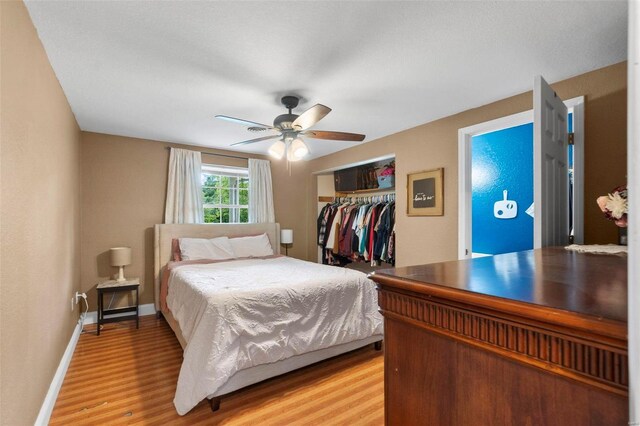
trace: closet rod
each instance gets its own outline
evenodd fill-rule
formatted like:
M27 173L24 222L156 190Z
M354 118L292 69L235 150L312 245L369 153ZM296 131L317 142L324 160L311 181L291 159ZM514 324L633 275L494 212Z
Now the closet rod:
M250 157L239 156L233 155L223 154L219 154L201 151L200 152L201 154L215 156L230 158L243 159L247 159L247 161ZM166 147L166 150L169 150L173 147Z

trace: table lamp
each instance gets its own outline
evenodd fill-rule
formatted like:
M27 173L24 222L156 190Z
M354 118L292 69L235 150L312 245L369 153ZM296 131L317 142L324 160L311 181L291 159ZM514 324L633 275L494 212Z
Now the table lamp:
M111 266L119 267L119 271L118 276L116 279L117 282L122 282L126 280L124 276L124 266L131 264L131 247L117 247L110 249L110 262Z
M282 229L281 232L281 242L285 247L285 253L288 257L288 246L292 244L293 242L293 230L291 229Z

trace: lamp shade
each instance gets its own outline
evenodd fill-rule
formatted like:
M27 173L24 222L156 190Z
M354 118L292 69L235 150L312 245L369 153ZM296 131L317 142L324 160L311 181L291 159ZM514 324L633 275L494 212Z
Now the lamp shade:
M277 159L281 159L283 156L285 152L286 147L285 143L281 140L280 140L276 142L269 148L268 152L269 154Z
M292 244L293 242L293 230L289 229L282 229L281 232L281 243L284 244Z
M298 161L300 160L309 153L309 149L301 138L295 138L291 143L288 149L287 154L287 159L290 161Z
M110 249L110 262L111 266L123 266L131 264L131 247L117 247Z

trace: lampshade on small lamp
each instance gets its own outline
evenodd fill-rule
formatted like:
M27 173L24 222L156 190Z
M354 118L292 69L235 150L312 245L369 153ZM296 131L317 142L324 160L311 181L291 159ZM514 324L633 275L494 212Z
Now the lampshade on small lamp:
M124 266L131 264L131 247L117 247L110 249L110 262L111 266L119 267L119 273L116 281L121 282L125 281L124 272Z
M281 239L281 244L285 245L285 253L288 257L288 246L292 244L293 242L293 230L291 229L283 229L282 228L280 237Z

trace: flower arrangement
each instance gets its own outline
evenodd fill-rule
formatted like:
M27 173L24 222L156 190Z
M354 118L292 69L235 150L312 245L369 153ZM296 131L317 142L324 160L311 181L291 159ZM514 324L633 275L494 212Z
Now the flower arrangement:
M613 191L606 196L601 196L597 198L596 202L605 215L606 218L614 222L619 227L623 228L627 227L628 206L627 195L627 186L623 185L614 189Z

